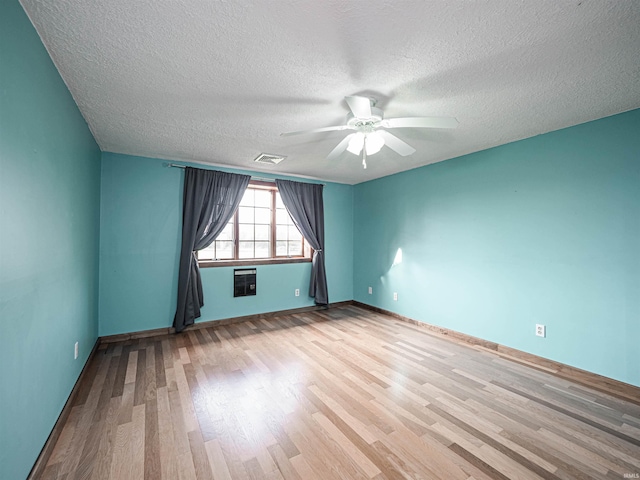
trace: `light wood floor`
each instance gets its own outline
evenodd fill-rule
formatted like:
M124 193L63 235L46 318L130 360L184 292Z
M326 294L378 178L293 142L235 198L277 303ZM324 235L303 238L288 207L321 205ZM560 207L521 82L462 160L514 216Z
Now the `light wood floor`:
M158 337L100 346L45 470L45 479L311 479L354 478L520 479L619 478L640 473L640 407L482 351L433 336L420 327L350 306Z

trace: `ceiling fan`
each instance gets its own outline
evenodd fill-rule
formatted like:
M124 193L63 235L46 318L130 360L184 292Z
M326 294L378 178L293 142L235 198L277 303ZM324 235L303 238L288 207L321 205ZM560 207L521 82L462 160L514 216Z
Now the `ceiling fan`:
M363 155L363 166L366 170L366 156L376 154L385 145L403 157L414 153L415 149L405 142L386 130L394 128L431 128L446 129L458 127L458 121L452 117L409 117L384 119L383 111L375 106L375 99L361 96L347 96L345 99L351 111L347 116L346 124L303 131L290 132L280 134L283 136L345 130L355 130L355 132L348 135L328 154L327 159L331 160L337 158L346 150L356 155Z

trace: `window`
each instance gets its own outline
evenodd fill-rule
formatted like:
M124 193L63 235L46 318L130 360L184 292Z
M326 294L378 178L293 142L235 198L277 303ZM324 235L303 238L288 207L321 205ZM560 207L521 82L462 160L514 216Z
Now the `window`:
M311 261L311 250L291 219L274 184L254 181L250 183L235 214L215 241L208 247L197 252L200 266L215 266L264 263L283 263L305 261Z

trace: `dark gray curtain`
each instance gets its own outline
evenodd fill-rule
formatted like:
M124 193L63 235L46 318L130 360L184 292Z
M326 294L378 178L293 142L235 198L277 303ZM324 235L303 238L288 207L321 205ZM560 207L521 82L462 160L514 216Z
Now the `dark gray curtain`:
M309 293L314 298L317 305L328 305L328 293L325 266L324 239L324 224L323 185L304 183L276 179L276 184L283 202L295 225L314 250Z
M201 315L200 310L204 303L200 273L195 252L208 246L217 238L235 212L250 180L250 176L186 167L185 171L182 240L179 269L177 309L173 325L178 333Z

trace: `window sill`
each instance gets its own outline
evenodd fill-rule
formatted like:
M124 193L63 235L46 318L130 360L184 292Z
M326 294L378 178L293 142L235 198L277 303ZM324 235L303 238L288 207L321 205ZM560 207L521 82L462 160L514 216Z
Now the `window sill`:
M280 264L303 263L310 263L313 259L305 257L293 257L291 258L273 258L257 259L235 260L200 261L199 262L199 267L202 268L222 267L237 266L248 266L267 265Z

